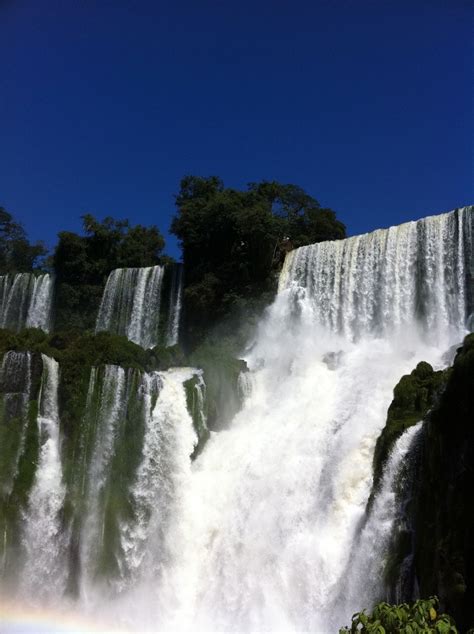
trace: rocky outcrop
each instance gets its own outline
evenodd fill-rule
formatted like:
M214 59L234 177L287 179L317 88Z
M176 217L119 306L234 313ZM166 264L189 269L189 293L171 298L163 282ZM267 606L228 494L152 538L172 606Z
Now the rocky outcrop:
M473 501L474 485L474 333L465 338L463 347L459 349L445 389L437 405L430 414L424 428L415 494L414 524L415 534L414 572L421 597L427 597L436 594L440 597L443 607L454 616L461 629L465 630L474 625L474 509Z

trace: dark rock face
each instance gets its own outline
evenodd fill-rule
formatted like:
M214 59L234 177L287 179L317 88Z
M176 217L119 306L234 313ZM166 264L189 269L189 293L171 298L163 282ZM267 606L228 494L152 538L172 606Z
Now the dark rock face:
M453 615L458 625L463 631L474 625L474 506L473 502L474 484L474 334L465 338L463 347L459 349L445 389L438 403L429 416L422 441L418 478L415 494L414 525L415 533L414 572L421 596L425 597L437 594L441 599L444 609Z
M434 405L445 386L449 376L450 370L439 371L435 372L430 364L422 361L417 366L410 374L402 377L394 390L394 397L388 411L386 425L377 441L374 456L374 485L371 500L377 489L383 473L384 466L394 444L407 428L417 423L425 418L428 412Z
M462 347L458 349L452 368L435 373L429 363L421 362L411 374L403 377L395 388L393 401L388 411L387 424L377 442L374 460L374 482L369 508L377 492L385 463L393 445L406 428L424 419L422 432L411 457L412 472L408 489L401 491L403 510L401 523L393 539L385 571L389 601L411 601L436 595L440 598L441 608L453 616L461 631L465 631L474 625L474 333L467 336Z

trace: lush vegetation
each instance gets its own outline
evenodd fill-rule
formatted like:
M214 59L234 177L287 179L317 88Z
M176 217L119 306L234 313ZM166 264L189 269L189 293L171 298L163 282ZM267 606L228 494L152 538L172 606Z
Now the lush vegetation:
M340 634L449 634L456 634L458 631L452 618L448 615L439 613L439 600L435 597L425 600L419 600L412 604L391 605L385 602L379 603L369 615L363 611L352 616L352 623L350 627L344 627L340 629Z
M216 333L220 341L231 332L233 341L242 341L244 333L239 331L242 322L247 322L269 302L275 292L276 274L287 251L295 247L320 241L345 238L345 228L331 209L322 208L318 202L299 187L272 182L251 183L245 191L225 187L218 177L203 178L188 176L183 179L176 201L177 211L170 229L180 240L186 272L185 285L186 331L188 345L197 345L218 324L227 323ZM245 311L245 320L240 319Z
M445 608L453 615L462 632L474 626L474 508L471 502L474 489L474 427L473 423L474 401L474 334L470 334L465 340L457 355L445 389L437 405L429 415L425 428L414 497L416 501L414 508L415 549L414 568L422 597L437 593Z
M2 207L0 207L0 275L9 273L26 272L32 271L38 264L40 259L46 255L47 251L43 243L39 242L31 244L28 239L25 231L21 224L14 220L11 214Z
M68 428L80 417L89 370L93 366L110 363L145 371L164 369L172 365L187 364L203 368L207 388L206 413L210 429L225 425L240 407L241 396L238 387L239 374L247 368L235 356L264 307L270 302L276 290L275 281L286 252L291 248L322 240L344 238L345 229L332 210L321 207L317 201L297 186L268 182L250 184L245 192L227 188L217 177L202 178L190 176L183 179L176 199L177 211L171 229L181 242L185 264L184 346L187 355L177 346L171 349L161 347L146 351L123 338L106 333L92 334L107 276L114 268L150 266L171 261L163 254L165 242L157 227L132 226L129 221L107 217L101 222L89 214L83 216L83 234L60 231L58 243L46 266L56 275L54 320L55 330L50 336L31 329L18 334L0 331L0 353L9 349L46 353L61 363L60 405ZM29 245L23 230L6 211L0 210L0 240L7 270L30 270L45 250L42 245ZM170 279L165 275L163 293L167 294Z
M415 585L422 597L438 595L443 608L453 615L462 632L474 626L474 513L470 500L474 489L474 430L472 416L474 409L474 333L467 336L462 347L458 351L452 367L435 373L428 363L421 362L412 373L403 377L395 388L393 401L388 411L387 423L377 443L374 461L374 482L370 504L377 490L385 461L394 443L407 427L424 420L423 430L413 463L411 477L403 490L402 518L394 534L385 570L385 579L389 596L401 596L408 600L413 594ZM360 631L379 632L375 627Z
M428 412L433 406L446 384L449 374L449 370L435 372L430 364L426 362L420 362L410 374L402 377L394 389L394 397L387 414L387 421L382 433L378 438L374 454L374 484L373 493L375 492L380 481L386 461L394 444L407 428L423 420Z
M249 331L264 307L270 302L275 292L277 272L288 250L306 244L345 237L345 228L331 209L321 207L317 201L298 186L273 182L252 183L243 191L225 187L219 178L188 176L181 181L180 190L176 198L177 212L172 221L171 230L180 240L185 266L184 344L189 349L197 347L212 333L216 334L214 341L226 338L237 347L248 337ZM100 221L91 215L82 216L83 234L62 230L52 256L43 264L56 275L55 326L59 331L93 329L107 275L115 268L151 266L171 261L164 253L165 241L156 226L133 225L127 220L117 220L109 216ZM0 273L32 270L47 253L42 243L30 244L22 227L4 209L0 207Z
M108 275L114 268L152 266L161 262L163 258L164 238L156 227L132 226L128 220L116 220L107 216L101 223L90 215L84 215L83 220L84 235L68 232L60 232L53 258L53 268L57 278L57 290L55 323L57 329L90 329L94 327L96 315L99 307L104 286Z

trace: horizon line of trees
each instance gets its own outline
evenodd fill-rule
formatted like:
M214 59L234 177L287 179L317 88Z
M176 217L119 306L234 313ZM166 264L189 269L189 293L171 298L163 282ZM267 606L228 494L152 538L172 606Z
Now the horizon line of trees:
M222 321L241 314L243 310L253 312L269 302L275 289L276 275L287 251L300 246L326 240L341 239L346 236L345 227L332 209L321 207L318 201L296 185L267 181L249 184L246 190L227 188L218 176L203 177L185 176L181 181L176 200L176 211L171 222L170 232L178 238L186 273L184 284L184 312L188 339L200 338ZM115 268L151 266L175 261L164 253L165 240L157 226L132 225L128 219L118 220L108 215L101 222L91 214L82 215L83 234L67 231L58 232L58 241L50 256L43 242L30 243L23 227L6 209L0 206L0 275L39 270L54 271L57 281L57 303L60 307L56 317L57 328L91 328L108 274Z

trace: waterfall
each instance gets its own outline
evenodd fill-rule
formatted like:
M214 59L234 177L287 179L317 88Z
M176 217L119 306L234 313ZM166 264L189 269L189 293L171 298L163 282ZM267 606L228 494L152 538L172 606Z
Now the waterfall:
M250 372L246 372L240 371L238 378L238 387L240 398L244 400L250 397L252 389L252 376Z
M24 572L22 578L22 593L39 601L46 598L55 599L63 594L66 582L65 565L64 561L66 536L62 531L61 514L65 493L65 488L63 483L60 450L58 399L59 366L56 361L42 354L43 370L39 399L39 410L37 420L39 443L39 454L35 477L24 518L22 540L25 549Z
M18 470L19 463L24 447L28 416L28 409L31 392L31 354L27 352L18 352L10 351L4 354L0 370L0 400L3 413L3 419L0 430L0 484L2 497L8 497L11 493Z
M197 438L191 417L187 409L184 383L195 375L195 370L188 368L175 368L154 375L160 384L159 395L147 419L143 447L142 459L130 490L134 513L131 521L123 526L122 537L125 555L126 565L132 580L142 578L152 583L169 557L169 545L173 540L174 533L170 524L170 519L181 502L183 486L188 480L190 472L190 463L189 458L197 442Z
M125 336L135 343L145 348L150 348L158 345L159 339L161 292L164 270L160 265L152 267L116 269L110 273L104 291L96 323L96 332L106 331Z
M19 273L17 274L0 276L0 327L18 331L24 328L40 328L46 332L50 331L53 290L53 278L48 274L36 275L32 273Z
M376 441L385 424L395 384L422 359L441 368L446 351L461 341L473 309L472 274L472 207L352 238L303 247L288 254L281 274L278 295L260 323L254 345L244 354L249 370L238 377L243 406L226 430L208 433L205 414L213 396L206 396L202 371L188 367L149 373L108 365L91 369L81 420L73 439L60 435L57 396L57 363L44 356L38 417L39 455L26 509L19 524L25 556L21 570L22 596L64 595L66 575L78 577L74 607L81 613L107 619L111 630L122 628L134 631L332 631L349 622L353 610L367 608L380 598L387 552L398 513L396 491L420 427L408 429L393 446L369 515L365 513L373 482L372 464ZM104 292L96 328L122 334L146 347L158 342L162 268L112 271ZM18 393L19 412L27 401L28 360L10 357L2 363L16 365L22 378L1 390L3 394ZM171 324L179 322L180 284L178 277L168 305L168 343ZM195 450L203 428L209 439L200 453ZM9 381L10 374L1 369L0 386ZM67 562L63 556L66 546L72 554Z
M187 502L177 509L173 530L174 550L160 578L155 616L162 630L191 628L196 631L329 631L349 621L353 607L333 603L343 590L356 598L368 561L352 557L372 486L372 462L376 440L384 427L394 385L422 359L440 368L444 351L463 338L468 311L468 267L472 257L471 228L472 209L467 208L346 240L303 247L289 254L281 276L279 294L259 328L256 344L246 356L251 376L245 404L228 429L211 436L202 454L196 459L184 492ZM384 582L379 565L357 608L370 608ZM156 600L146 592L134 596L134 620L151 608ZM392 465L393 471L414 430L397 445ZM384 482L389 487L391 475L389 471ZM131 606L125 602L123 619Z
M190 477L191 456L198 442L197 429L188 408L186 384L192 381L196 395L197 425L206 426L204 407L205 387L201 371L191 368L173 368L167 371L147 373L112 365L91 368L82 421L69 438L61 435L58 404L59 365L45 355L33 357L42 365L39 388L32 390L33 358L30 353L7 352L4 356L0 370L0 472L2 479L0 502L0 531L3 538L0 550L0 577L2 590L18 587L16 594L28 603L59 601L66 591L76 588L84 605L92 605L160 574L172 545L172 521L182 500L183 482ZM8 519L10 499L18 505L18 493L26 498L16 518ZM28 412L35 411L36 397L38 404L37 418L28 424ZM27 459L20 463L28 431ZM13 530L19 534L19 548L10 535ZM20 488L11 499L12 489L18 480ZM31 486L25 485L33 464Z
M91 424L93 428L91 445L92 451L87 477L87 487L85 491L87 505L81 541L81 554L82 583L94 581L97 570L103 563L100 559L106 537L106 516L109 493L112 482L112 462L116 440L119 435L125 418L126 396L126 379L125 370L118 366L106 365L102 381L95 380L97 375L96 370L92 370L90 385L92 391L98 390L98 395L95 399L92 393L88 395L88 404L95 410L86 412L86 416L91 419Z
M81 595L91 602L96 592L97 579L104 578L118 590L130 586L133 582L158 568L163 549L169 511L179 498L181 471L189 468L190 456L197 441L191 417L187 410L184 383L195 375L197 371L189 368L174 368L167 371L144 374L110 365L100 370L92 369L85 416L87 423L83 432L90 439L83 445L83 456L79 459L87 464L81 486L87 505L80 535Z
M169 305L168 323L167 330L166 345L171 346L176 345L178 341L179 328L182 303L182 287L183 269L182 265L178 264L173 266Z
M416 321L421 330L438 339L446 336L447 331L458 333L460 324L464 325L469 313L466 299L468 270L472 259L472 208L463 208L450 213L423 219L341 241L320 243L295 250L288 255L280 281L280 291L292 287L298 290L300 299L309 298L307 309L312 311L315 322L333 332L337 332L352 340L367 334L382 336L389 333L402 333Z
M411 454L421 430L421 422L405 430L394 445L387 461L379 488L363 528L351 550L351 555L345 585L334 603L342 603L344 612L349 615L360 610L364 606L369 606L376 600L387 600L387 592L384 581L384 572L395 531L402 522L403 496L406 482L400 481L408 477ZM340 613L341 609L334 608L335 614ZM333 623L336 630L340 623ZM363 579L364 583L359 582Z

